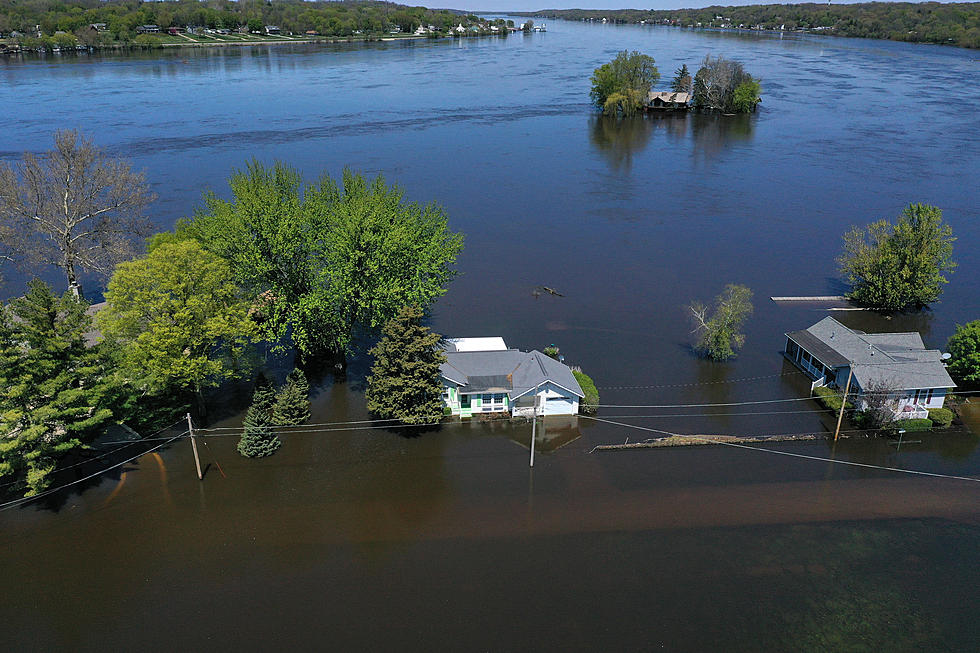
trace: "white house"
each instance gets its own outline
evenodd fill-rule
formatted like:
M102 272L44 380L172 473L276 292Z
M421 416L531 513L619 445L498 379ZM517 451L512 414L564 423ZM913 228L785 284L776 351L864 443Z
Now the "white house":
M447 362L440 367L444 389L443 402L453 415L468 417L481 414L500 413L522 416L532 416L536 402L538 415L574 415L578 413L579 401L585 396L569 367L537 351L525 352L508 348L501 337L487 338L464 338L448 339L445 344Z
M851 375L851 392L856 395L855 403L859 408L867 404L860 397L870 391L888 390L888 399L897 419L928 417L928 408L942 408L947 390L956 386L944 366L939 350L926 350L920 335L916 332L871 334L849 328L831 317L827 317L807 329L788 333L784 355L806 373L814 382L812 386L828 386L843 389Z

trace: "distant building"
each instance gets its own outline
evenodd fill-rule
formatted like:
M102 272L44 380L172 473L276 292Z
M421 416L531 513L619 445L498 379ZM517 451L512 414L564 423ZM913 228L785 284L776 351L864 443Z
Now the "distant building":
M159 33L161 31L159 26L151 24L147 25L142 25L137 27L135 31L138 34Z
M807 329L788 333L784 355L814 380L813 386L828 386L844 390L850 375L852 391L856 396L855 404L860 408L867 407L861 395L888 389L888 400L896 419L928 417L928 408L942 408L947 390L955 386L942 361L942 354L937 350L927 350L917 332L893 333L867 333L849 328L831 317L827 317Z
M266 34L273 35L280 35L281 31L280 27L272 25L266 25L264 28Z
M107 31L107 23L93 23L89 25L89 29L93 31L102 32Z

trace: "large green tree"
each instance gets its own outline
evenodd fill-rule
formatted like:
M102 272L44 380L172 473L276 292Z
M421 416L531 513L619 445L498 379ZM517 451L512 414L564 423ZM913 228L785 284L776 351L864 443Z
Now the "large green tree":
M838 259L841 271L852 287L849 297L862 304L884 311L897 311L917 309L937 301L947 280L946 275L956 267L952 259L952 244L954 240L951 227L943 222L941 210L936 207L922 204L910 204L903 211L894 225L885 220L876 221L863 229L854 226L844 237L844 251Z
M309 398L309 385L302 371L297 368L291 371L282 387L279 391L272 410L273 423L277 426L293 426L303 424L309 420L311 405Z
M203 389L216 386L226 379L236 378L246 371L244 354L247 346L256 336L256 328L249 315L251 303L242 298L227 261L203 249L193 240L159 244L146 257L118 265L105 294L107 305L97 316L105 339L117 352L121 375L132 385L149 394L183 391L192 392L200 398Z
M625 50L617 54L614 60L595 69L591 79L592 85L590 96L594 104L609 115L633 115L643 106L651 89L661 78L653 57L635 51L631 52Z
M965 382L972 385L980 385L980 320L975 320L963 325L958 325L953 335L949 340L947 346L947 351L951 356L949 363L949 373L958 381Z
M441 337L421 324L423 313L418 307L405 307L384 326L382 339L370 352L375 359L369 376L366 396L368 409L380 418L395 419L407 424L425 424L437 421L443 412L442 394L443 388L440 378L440 365L447 360L438 345Z
M231 178L234 201L225 201L213 195L206 196L206 209L179 227L179 235L197 238L204 247L230 260L238 280L249 293L259 299L265 337L285 348L290 341L302 358L348 354L358 331L376 331L406 303L427 307L445 292L445 284L453 277L452 265L462 246L462 236L449 231L447 214L435 204L424 205L404 201L401 188L387 185L380 175L371 182L348 170L343 173L342 188L326 175L313 185L304 186L297 172L279 163L270 168L254 162Z
M31 496L46 488L59 458L99 434L113 416L108 406L109 382L98 351L86 346L85 335L92 323L86 313L87 304L79 301L70 293L57 298L46 284L35 280L30 283L28 293L0 309L0 478L13 481Z
M716 299L713 313L706 304L694 302L689 307L695 326L695 331L701 334L694 350L700 355L718 361L730 359L736 355L736 350L743 346L745 337L741 330L747 317L752 313L753 307L751 303L752 291L745 285L729 284Z

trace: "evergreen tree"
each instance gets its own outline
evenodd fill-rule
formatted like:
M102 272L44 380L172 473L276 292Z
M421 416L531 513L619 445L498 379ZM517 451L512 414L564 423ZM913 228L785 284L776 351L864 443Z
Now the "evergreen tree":
M685 63L681 68L677 69L671 83L671 90L675 92L683 92L690 93L692 89L693 79Z
M382 340L369 352L376 358L368 378L367 399L368 410L383 418L397 419L406 424L420 424L436 422L443 411L442 396L443 388L440 379L440 364L447 360L438 346L441 337L420 324L424 315L419 307L403 307L397 316L386 324L382 332Z
M0 477L8 477L27 489L27 495L36 494L48 486L58 458L96 436L112 417L112 411L107 407L109 387L97 350L86 346L84 334L91 324L85 312L87 305L69 293L57 298L46 284L35 280L30 283L28 293L0 311Z
M285 383L279 392L273 410L273 423L279 426L304 424L310 416L309 386L301 370L295 369L288 375Z
M281 442L273 429L273 420L271 412L274 402L275 394L270 385L261 384L262 376L253 396L253 402L247 412L243 423L244 431L237 448L241 455L247 457L264 457L272 454L281 446Z

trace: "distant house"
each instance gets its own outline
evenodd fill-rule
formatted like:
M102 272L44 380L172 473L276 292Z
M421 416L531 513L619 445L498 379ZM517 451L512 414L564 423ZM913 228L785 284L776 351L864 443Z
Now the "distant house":
M172 26L167 29L167 33L170 35L176 36L177 35L184 31L183 28Z
M159 26L151 24L146 25L142 25L137 27L135 31L138 34L159 33L161 31Z
M484 414L503 414L529 416L533 413L536 397L538 415L574 415L578 413L579 403L584 395L570 368L538 351L524 352L514 349L508 349L502 338L460 338L446 340L446 362L440 368L444 388L443 402L453 415L468 417Z
M466 29L466 28L463 27L461 23L454 29L455 32L460 34L465 33Z
M868 404L861 397L870 391L888 390L888 399L897 419L928 417L928 409L942 407L948 389L956 387L942 362L941 351L926 349L920 336L917 332L894 333L867 333L849 328L831 317L827 317L807 329L788 333L784 355L807 374L814 382L812 386L828 386L843 390L851 373L851 392L856 394L855 402L859 409Z
M99 32L103 32L107 31L107 23L93 23L89 25L89 29L93 31Z
M648 110L659 111L667 111L688 110L690 103L690 94L682 92L660 91L650 91L648 97L646 107Z
M305 33L306 36L317 36L318 32L315 30L307 30Z
M280 27L272 25L266 25L264 28L266 34L273 35L280 35L281 31Z
M427 35L427 30L424 26L420 25L415 31L414 34L417 36Z

